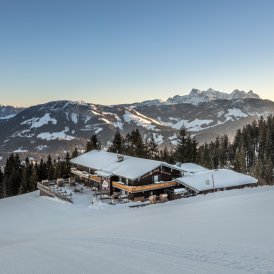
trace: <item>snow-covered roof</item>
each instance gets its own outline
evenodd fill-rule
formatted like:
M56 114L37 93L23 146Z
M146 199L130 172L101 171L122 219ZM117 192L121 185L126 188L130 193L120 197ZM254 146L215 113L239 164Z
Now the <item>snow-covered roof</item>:
M201 173L208 172L209 170L199 165L192 163L182 163L179 168L183 171L185 172L194 173Z
M110 175L111 174L118 176L124 177L133 180L161 166L167 166L174 169L181 170L177 168L164 162L159 161L140 158L123 155L123 161L118 161L116 153L107 152L102 150L93 150L83 154L71 160L72 163L93 169L97 170L97 173L106 174Z
M230 187L237 186L252 184L256 184L258 180L250 176L235 172L231 170L225 169L221 169L219 170L212 170L205 173L196 174L192 175L189 175L176 179L177 182L198 192L202 191L211 190L215 187L215 189ZM214 187L213 186L213 180L214 182Z

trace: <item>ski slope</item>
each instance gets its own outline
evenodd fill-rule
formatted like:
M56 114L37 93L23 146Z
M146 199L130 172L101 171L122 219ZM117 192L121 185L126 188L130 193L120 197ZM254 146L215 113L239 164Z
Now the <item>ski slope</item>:
M129 208L125 206L96 205L89 207L85 204L73 205L59 202L51 198L39 197L37 192L6 199L0 200L0 273L156 273L274 273L274 187L259 187L257 188L227 191L178 200L162 204L153 205L141 208Z

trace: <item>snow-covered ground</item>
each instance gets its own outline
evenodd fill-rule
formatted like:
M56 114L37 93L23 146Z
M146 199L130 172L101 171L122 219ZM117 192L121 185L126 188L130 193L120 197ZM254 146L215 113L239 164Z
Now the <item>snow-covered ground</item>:
M156 273L274 273L274 187L260 187L259 188L236 190L198 196L140 208L129 208L125 205L117 206L106 205L89 207L83 204L74 205L58 202L54 199L39 197L37 192L11 198L0 200L0 273Z
M63 131L59 132L51 132L53 133L48 132L44 132L37 135L37 139L38 138L46 140L53 140L57 139L62 140L67 140L69 141L74 139L77 137L72 136L67 134L68 131L69 133L69 129L70 128L66 127L65 128Z

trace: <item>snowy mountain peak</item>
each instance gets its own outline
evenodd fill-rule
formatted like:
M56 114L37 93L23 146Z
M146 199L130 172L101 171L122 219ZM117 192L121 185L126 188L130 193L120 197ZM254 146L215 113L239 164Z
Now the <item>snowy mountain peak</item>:
M207 89L209 90L202 91L198 89L192 89L189 95L182 95L184 96L177 95L168 99L166 102L175 104L180 103L187 103L195 105L206 102L217 100L236 100L240 99L253 98L260 99L259 95L255 94L251 89L249 92L241 91L237 89L232 92L233 93L228 93L217 91L211 88Z

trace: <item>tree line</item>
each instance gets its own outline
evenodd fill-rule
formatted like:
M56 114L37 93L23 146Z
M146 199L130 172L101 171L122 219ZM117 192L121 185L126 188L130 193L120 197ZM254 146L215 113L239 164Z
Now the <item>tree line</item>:
M32 161L27 157L23 162L20 158L18 154L11 154L8 158L4 167L3 171L0 167L0 198L4 198L33 191L37 189L37 182L41 181L46 179L51 180L64 177L69 176L71 167L70 160L71 157L69 153L67 153L64 159L53 159L49 154L46 160L41 159L39 162L35 161L35 162Z
M210 168L230 168L236 171L251 175L257 178L260 184L273 184L274 151L274 117L271 115L266 118L261 117L258 121L255 120L251 123L238 130L237 131L232 142L229 142L227 135L215 138L215 141L201 145L198 150L199 158L199 163L204 166Z

